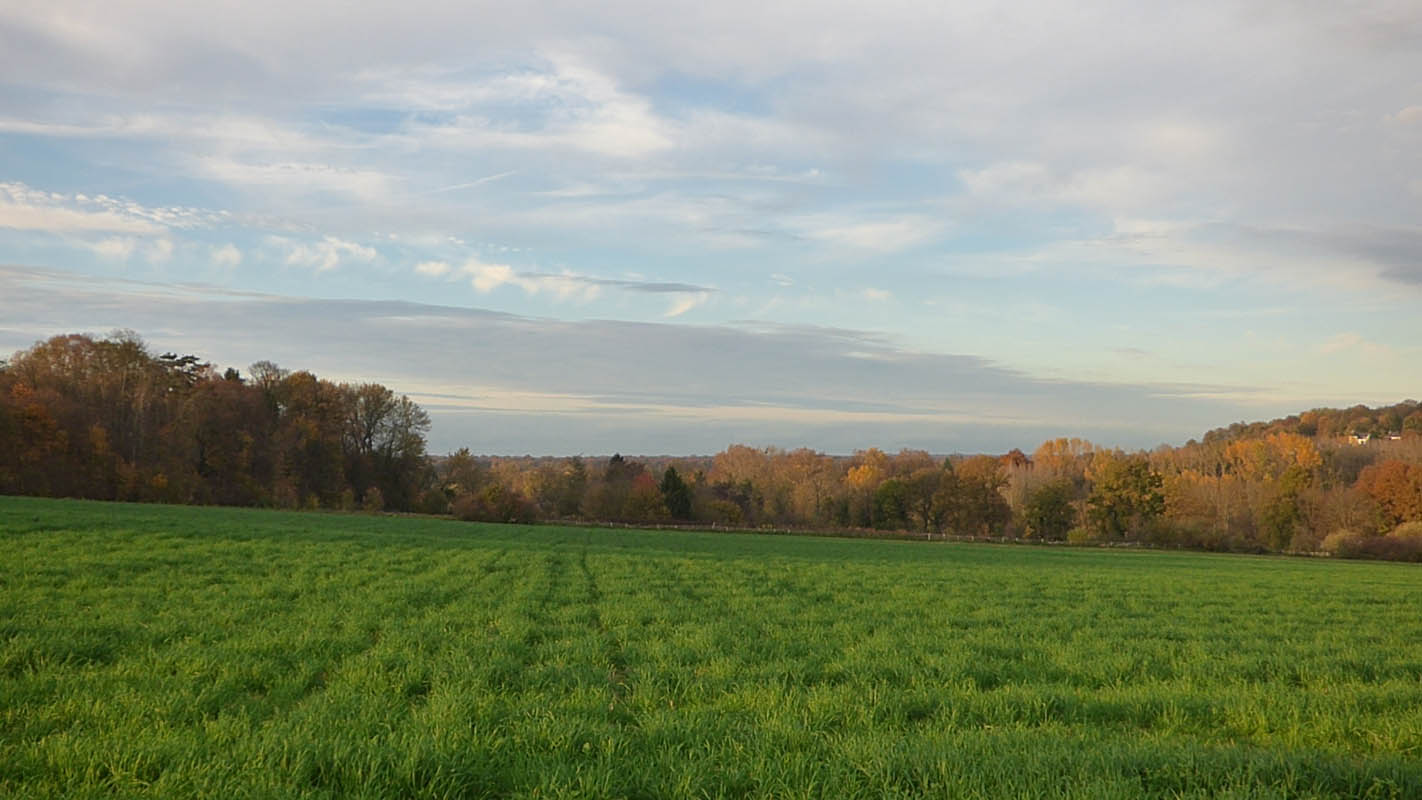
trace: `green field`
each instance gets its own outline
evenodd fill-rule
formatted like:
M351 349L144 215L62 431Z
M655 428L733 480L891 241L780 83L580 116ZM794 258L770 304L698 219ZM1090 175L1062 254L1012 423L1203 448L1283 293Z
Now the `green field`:
M0 498L0 796L429 797L1422 797L1422 569L1407 565L1173 553L467 524L453 521Z

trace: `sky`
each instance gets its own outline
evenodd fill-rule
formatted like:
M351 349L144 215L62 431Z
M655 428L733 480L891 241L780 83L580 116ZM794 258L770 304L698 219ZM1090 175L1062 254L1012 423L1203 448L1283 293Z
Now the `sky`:
M239 370L261 358L337 380L385 382L431 411L430 449L515 454L712 453L734 442L848 452L868 446L993 453L1067 435L1128 448L1180 443L1215 427L1317 407L1399 402L1422 394L1422 6L1408 2L1063 3L520 3L12 0L0 6L0 353L58 333L134 329L156 350L181 350Z

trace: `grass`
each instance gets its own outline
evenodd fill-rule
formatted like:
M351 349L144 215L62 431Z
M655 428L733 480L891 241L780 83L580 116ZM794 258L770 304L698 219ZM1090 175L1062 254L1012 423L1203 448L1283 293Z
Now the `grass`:
M0 795L31 797L1139 797L1422 797L1422 569L1406 565L1194 554L468 524L434 520L0 498Z

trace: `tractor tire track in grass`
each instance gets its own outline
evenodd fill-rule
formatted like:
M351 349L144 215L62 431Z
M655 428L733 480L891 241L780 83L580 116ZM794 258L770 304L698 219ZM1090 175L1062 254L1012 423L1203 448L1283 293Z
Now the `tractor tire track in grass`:
M625 713L618 713L626 697L631 691L631 687L626 656L618 637L607 629L599 609L602 600L602 596L596 577L588 565L588 551L591 535L589 531L585 537L579 560L579 565L584 579L587 598L586 603L591 626L600 642L600 654L607 667L607 681L610 698L608 709L613 715L613 720L620 725L632 722L633 718Z
M385 627L373 628L369 645L334 664L320 690L267 722L244 754L233 760L278 776L280 785L338 795L361 792L374 774L388 775L397 766L400 748L389 743L422 728L421 718L441 683L458 681L467 664L450 645L466 641L483 627L474 621L489 608L491 598L502 595L515 576L519 564L506 562L507 548L471 566L466 559L448 559L440 568L420 573L418 581L395 601L378 609ZM341 731L342 746L334 746L331 731Z
M397 620L401 631L419 630L425 622L448 613L451 608L499 570L498 566L509 550L504 548L482 562L467 581L459 581L457 576L470 573L464 563L456 561L447 562L438 570L424 573L416 584L384 609L385 616L377 622L387 625ZM380 655L383 647L393 647L385 633L386 629L377 624L369 627L365 646L340 656L326 664L309 679L304 691L291 703L282 707L273 707L256 723L293 715L347 675L361 673L364 664ZM409 700L417 700L428 694L428 683L416 681L403 686L403 693Z
M521 578L491 612L486 627L492 649L484 655L485 664L483 671L487 688L503 693L524 691L538 675L540 665L548 658L556 656L557 641L547 642L555 631L550 612L566 566L565 560L555 541L552 548L541 553L531 552L519 571Z

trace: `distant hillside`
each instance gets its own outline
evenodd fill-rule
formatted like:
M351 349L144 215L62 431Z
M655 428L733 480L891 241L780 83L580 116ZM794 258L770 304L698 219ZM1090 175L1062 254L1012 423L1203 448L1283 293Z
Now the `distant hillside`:
M1409 399L1391 406L1370 407L1358 405L1345 409L1320 408L1265 422L1239 422L1226 427L1214 429L1204 435L1203 442L1208 443L1241 439L1259 438L1276 433L1291 433L1318 439L1337 439L1354 436L1377 438L1406 435L1411 436L1422 436L1422 403Z

